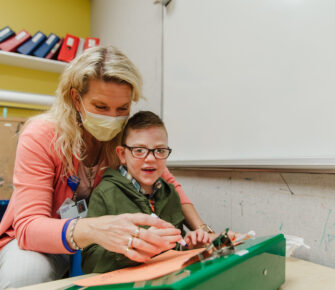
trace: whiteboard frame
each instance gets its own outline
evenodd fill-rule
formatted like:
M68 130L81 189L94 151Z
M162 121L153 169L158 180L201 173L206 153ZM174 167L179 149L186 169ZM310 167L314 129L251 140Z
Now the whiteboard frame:
M243 159L221 160L195 160L167 161L167 166L170 168L197 169L253 169L257 170L266 169L272 171L276 169L281 169L288 170L291 172L314 172L325 171L329 173L335 173L335 158L289 158L287 159Z

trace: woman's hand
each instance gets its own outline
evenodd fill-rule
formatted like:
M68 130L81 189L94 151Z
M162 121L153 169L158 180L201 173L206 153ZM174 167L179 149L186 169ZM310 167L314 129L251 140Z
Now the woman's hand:
M211 242L211 238L209 234L202 229L196 229L198 230L188 232L185 236L185 241L188 245L189 250L190 249L202 247L206 244L207 244Z
M169 244L169 249L175 247L177 241L181 240L180 230L178 230L178 234L176 234L176 228L162 228L150 227L148 230L165 239Z
M94 218L90 218L80 219L76 226L73 234L74 240L77 244L81 248L93 243L97 244L112 252L120 253L137 262L144 262L148 260L153 256L174 247L176 242L181 239L180 230L173 227L173 225L155 217L140 213L134 214L124 214L112 216L105 216ZM140 225L154 227L159 229L159 233L139 227Z

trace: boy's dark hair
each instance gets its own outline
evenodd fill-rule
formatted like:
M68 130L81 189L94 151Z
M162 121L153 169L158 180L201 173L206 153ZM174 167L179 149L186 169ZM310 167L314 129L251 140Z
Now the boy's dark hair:
M142 129L154 127L159 127L163 128L167 132L164 124L160 117L154 113L150 111L139 111L130 118L129 119L123 131L121 142L121 144L125 144L125 141L130 130L133 129Z

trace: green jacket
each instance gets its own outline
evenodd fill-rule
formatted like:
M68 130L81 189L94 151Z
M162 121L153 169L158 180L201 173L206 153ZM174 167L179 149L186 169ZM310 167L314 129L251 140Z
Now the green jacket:
M88 210L88 217L94 217L106 215L116 215L126 213L141 213L151 214L152 212L148 199L143 194L138 192L133 185L127 178L122 176L118 170L107 169L100 183L93 192L90 199ZM140 264L129 259L125 256L114 252L110 252L97 244L93 244L83 249L82 255L82 268L85 274L93 272L102 273ZM181 207L179 196L173 185L168 183L161 178L162 186L156 192L154 196L155 200L155 214L164 220L169 222L181 230L184 235L183 226L184 218Z

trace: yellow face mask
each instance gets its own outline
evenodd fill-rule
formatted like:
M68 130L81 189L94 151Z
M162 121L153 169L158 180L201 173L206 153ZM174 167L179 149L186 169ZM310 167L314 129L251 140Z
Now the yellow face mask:
M85 112L86 117L84 120L81 114L80 114L83 125L84 128L99 141L109 141L113 139L122 129L126 121L129 116L121 116L115 117L98 114L93 114L95 113L88 112L83 104L81 97L80 100L83 108Z

